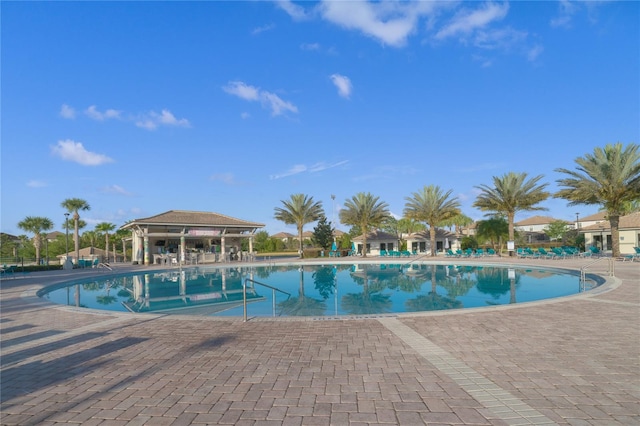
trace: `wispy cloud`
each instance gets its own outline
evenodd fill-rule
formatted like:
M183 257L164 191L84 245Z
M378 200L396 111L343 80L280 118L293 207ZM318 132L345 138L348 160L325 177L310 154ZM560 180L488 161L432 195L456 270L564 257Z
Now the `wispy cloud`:
M97 105L90 105L83 113L88 117L97 121L104 121L112 119L116 119L134 124L138 127L150 130L154 130L161 126L187 127L191 127L190 121L185 118L176 118L174 114L167 109L163 109L160 113L153 111L137 114L129 114L119 110L113 109L107 109L103 111L98 110ZM71 119L76 117L76 112L74 108L66 104L63 104L60 111L60 116L67 119Z
M558 15L550 20L550 25L553 27L569 27L571 23L573 16L577 12L578 8L575 3L568 0L560 0L558 4L559 10Z
M507 14L509 7L508 3L498 4L490 2L484 4L479 8L474 10L464 9L455 14L448 24L438 31L435 36L436 39L444 39L450 37L464 37L479 29L481 29L498 20L502 20Z
M56 145L51 147L52 154L66 161L69 161L88 166L94 166L101 165L106 163L113 162L113 160L107 156L87 151L84 147L82 143L68 139L59 141Z
M344 98L349 99L351 95L352 91L352 85L351 81L348 77L338 74L331 74L330 78L335 86L337 87L339 95Z
M309 18L309 16L305 9L289 0L276 0L276 5L287 13L293 19L297 21L305 20Z
M476 164L472 166L456 168L455 171L462 173L471 173L481 171L503 169L507 166L505 163L479 163L481 164Z
M86 115L92 119L99 121L104 121L108 119L119 119L121 116L121 111L113 109L108 109L103 112L99 111L95 105L92 105L84 111Z
M310 173L315 173L323 171L329 169L341 166L348 163L348 160L344 160L339 162L335 163L318 162L310 166L303 164L298 164L293 166L289 169L287 171L269 176L271 180L281 179L282 178L307 172Z
M231 173L218 173L211 175L209 179L212 181L216 181L221 182L227 185L236 185L239 183L235 180L235 176Z
M272 23L266 25L254 28L251 32L252 35L257 35L264 32L272 30L276 28L276 25Z
M301 51L302 50L309 51L316 51L320 50L321 47L319 43L302 43L300 46Z
M190 127L190 123L186 118L178 119L168 110L164 109L159 113L151 111L140 116L135 122L135 126L149 130L154 130L161 126Z
M76 112L74 108L64 103L61 107L59 114L62 118L69 119L74 119L76 116Z
M103 193L116 194L128 196L130 196L133 194L131 193L120 186L113 184L115 185L110 185L102 188L101 190Z
M232 81L222 88L225 92L247 101L259 101L262 105L264 107L270 110L272 115L275 116L281 115L287 112L298 113L298 108L293 104L280 98L278 95L247 84L241 81Z
M27 187L34 188L41 188L49 186L45 181L37 180L29 180L26 184Z

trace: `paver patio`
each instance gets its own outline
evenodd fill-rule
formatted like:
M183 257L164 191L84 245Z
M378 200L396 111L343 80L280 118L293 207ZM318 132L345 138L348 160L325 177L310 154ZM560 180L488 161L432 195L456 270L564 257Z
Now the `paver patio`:
M306 319L256 319L243 323L242 319L113 313L54 305L36 297L34 291L50 284L101 272L94 270L19 274L0 283L1 378L1 425L81 424L86 425L161 425L216 424L253 425L518 425L523 424L640 425L640 262L615 262L617 276L590 293L551 301L466 311L322 320ZM490 262L535 265L579 269L587 260L543 260L501 259ZM136 270L144 267L123 265L122 270ZM593 271L603 273L603 266L593 265Z

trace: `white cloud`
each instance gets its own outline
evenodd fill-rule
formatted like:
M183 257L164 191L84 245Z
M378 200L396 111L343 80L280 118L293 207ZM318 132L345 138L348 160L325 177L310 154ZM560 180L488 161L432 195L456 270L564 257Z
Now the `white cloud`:
M298 112L297 107L293 104L282 99L277 95L246 84L240 81L232 81L222 88L226 92L247 101L260 101L263 106L271 110L273 116L281 115L287 111L294 113Z
M320 46L321 47L319 43L303 43L299 46L302 50L311 51L316 51L320 50Z
M251 101L255 101L259 100L259 89L248 85L243 82L239 81L232 81L222 88L223 90L228 93L236 96L242 99Z
M569 27L573 16L578 10L577 6L569 0L559 0L559 13L557 17L551 19L550 24L553 27Z
M456 36L465 36L477 30L485 27L495 21L503 19L507 14L509 7L508 3L498 4L492 2L486 3L476 10L463 9L454 16L450 22L435 35L435 39L443 39Z
M242 119L249 119L251 117L250 113L246 112L242 112L240 115Z
M357 30L387 45L399 47L404 45L409 35L415 31L421 17L432 13L436 7L441 7L440 2L408 2L384 1L380 2L344 1L323 1L318 7L318 11L324 19L348 29Z
M299 21L307 19L308 15L304 8L300 6L295 4L289 0L277 0L276 3L278 7L279 7L292 17L292 19Z
M46 182L38 180L30 180L25 184L29 187L32 188L38 188L47 187L48 185Z
M107 186L102 188L102 192L107 193L117 194L129 196L132 195L131 193L118 185L113 185Z
M56 145L51 148L52 154L66 161L74 162L82 165L93 166L105 164L113 161L112 159L102 154L99 154L87 151L84 147L82 143L68 139L59 141Z
M332 74L330 77L334 85L337 87L339 95L344 98L349 99L352 91L352 85L351 81L348 77L338 74Z
M272 23L270 24L259 27L254 28L251 32L252 35L257 35L263 32L269 31L277 27L276 26L276 25Z
M98 121L103 121L107 119L116 119L120 118L121 112L117 110L112 109L108 109L104 112L97 111L97 106L93 105L85 110L85 114L91 118Z
M62 118L69 119L75 119L76 115L76 112L74 108L66 104L63 104L59 113Z
M164 109L159 113L154 111L144 114L137 119L135 123L136 126L149 130L156 130L160 125L167 126L186 127L190 127L190 123L186 118L178 119L168 110Z
M270 175L269 179L274 180L279 179L290 176L306 172L315 173L336 167L343 165L348 163L348 160L344 160L336 163L332 163L318 162L311 166L309 166L302 164L297 164L293 166L288 170L284 172L278 174Z
M543 47L539 45L534 45L527 53L527 59L530 61L535 61L539 55L543 52L544 48Z

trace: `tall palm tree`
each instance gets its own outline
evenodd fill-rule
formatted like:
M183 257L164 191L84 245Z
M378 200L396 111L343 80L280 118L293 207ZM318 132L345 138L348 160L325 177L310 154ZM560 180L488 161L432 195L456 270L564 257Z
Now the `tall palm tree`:
M53 223L50 219L43 217L28 216L23 220L17 224L19 228L25 231L30 232L34 234L33 241L34 246L36 254L36 260L37 264L40 264L40 251L42 244L42 232L50 230L53 228Z
M99 236L99 231L95 230L84 231L81 237L83 240L86 245L87 239L91 248L96 246L96 242Z
M371 230L379 227L387 220L390 215L387 203L379 201L379 197L366 193L361 192L351 198L346 200L343 208L339 213L340 222L347 225L358 226L362 232L363 238L363 245L362 256L366 258L367 244L367 235Z
M292 194L290 200L282 200L283 208L275 207L274 219L282 221L286 224L297 226L299 241L299 254L302 259L303 256L303 228L305 224L313 222L319 219L324 215L321 201L315 202L312 197L302 194Z
M109 263L109 233L115 229L116 225L112 223L105 222L101 222L95 226L95 231L101 234L105 235L106 262Z
M425 222L429 226L431 250L431 256L436 256L436 226L460 214L459 208L460 204L457 198L450 198L453 191L451 189L444 194L439 186L430 185L423 187L422 191L413 193L411 197L405 197L406 202L404 212L405 217Z
M570 205L586 204L591 205L601 205L606 211L611 228L612 248L612 255L617 258L620 254L619 237L619 217L629 210L629 206L640 199L640 147L636 144L630 144L625 147L620 143L608 144L603 148L596 148L593 153L576 159L577 170L571 170L560 168L555 171L568 175L568 177L557 180L558 184L564 188L555 193L554 197L567 199Z
M474 223L474 221L471 217L467 216L461 213L451 218L443 221L438 225L440 226L449 227L454 226L456 236L459 237L461 233L461 228L468 226Z
M538 185L543 176L539 175L528 180L526 172L521 173L509 172L500 177L493 176L494 188L484 184L475 187L481 191L472 206L484 211L488 211L506 216L508 224L508 236L510 241L514 241L515 237L514 224L515 218L515 214L520 211L531 211L548 210L545 208L536 205L545 200L549 197L550 193L544 190L549 185L546 183Z
M90 206L85 200L78 198L70 198L64 200L60 205L69 212L73 214L74 226L74 242L76 255L76 259L79 259L79 222L80 218L79 211L86 211L90 210Z

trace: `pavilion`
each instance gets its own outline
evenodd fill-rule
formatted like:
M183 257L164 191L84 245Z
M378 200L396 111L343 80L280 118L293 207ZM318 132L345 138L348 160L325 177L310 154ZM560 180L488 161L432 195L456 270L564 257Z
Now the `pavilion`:
M125 224L120 228L132 231L132 262L147 265L164 262L177 263L195 262L199 263L238 260L242 260L245 256L253 254L253 239L258 229L263 228L264 224L247 221L212 212L172 210L163 213L142 219L136 219ZM248 251L242 251L242 241L248 241Z

